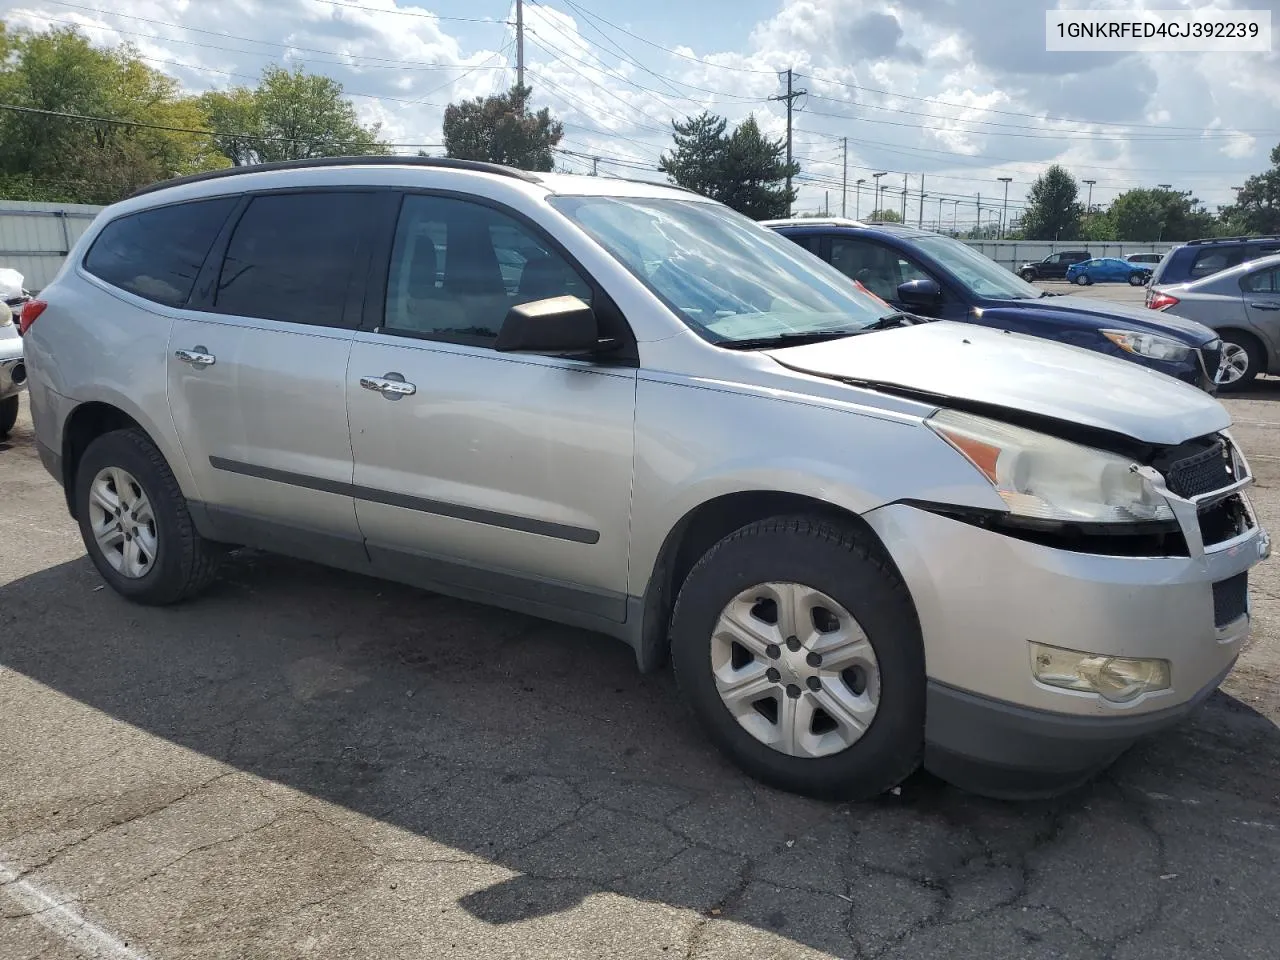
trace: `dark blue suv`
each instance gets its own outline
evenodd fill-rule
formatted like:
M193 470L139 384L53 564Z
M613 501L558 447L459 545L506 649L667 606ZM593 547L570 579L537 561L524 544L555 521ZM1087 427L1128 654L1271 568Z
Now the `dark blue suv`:
M799 219L763 223L841 270L871 293L904 312L941 319L968 322L1037 336L1130 360L1212 392L1221 354L1221 340L1211 328L1170 315L1090 298L1044 293L962 242L946 236L899 225L861 223L857 221Z
M1175 247L1166 254L1155 268L1150 286L1178 284L1199 279L1252 260L1280 253L1280 236L1239 236L1194 240ZM1148 293L1148 304L1152 296Z

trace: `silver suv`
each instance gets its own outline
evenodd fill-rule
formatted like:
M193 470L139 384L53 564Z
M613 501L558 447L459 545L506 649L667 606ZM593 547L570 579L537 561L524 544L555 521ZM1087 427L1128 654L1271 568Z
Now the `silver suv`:
M1008 332L899 315L795 244L704 198L666 186L447 161L392 159L293 163L224 171L157 185L103 212L23 319L39 454L62 485L92 561L115 591L144 604L172 604L208 587L224 550L245 544L536 614L624 639L646 672L672 661L682 693L711 738L749 772L780 787L827 797L871 797L923 765L966 788L1008 797L1049 793L1089 776L1140 736L1180 719L1230 671L1250 628L1246 572L1270 551L1243 490L1252 480L1220 403L1192 387L1117 359Z

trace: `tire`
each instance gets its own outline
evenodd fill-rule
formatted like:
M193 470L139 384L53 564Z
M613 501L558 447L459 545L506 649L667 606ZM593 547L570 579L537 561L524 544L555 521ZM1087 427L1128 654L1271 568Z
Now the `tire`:
M1266 364L1266 354L1258 340L1249 334L1239 331L1227 331L1222 333L1224 357L1245 361L1247 365L1235 380L1221 382L1215 374L1215 382L1220 393L1238 392L1249 387ZM1233 368L1238 369L1237 364L1232 364Z
M1032 270L1025 270L1020 273L1023 280L1030 283L1036 280L1037 276L1036 272Z
M712 741L750 775L781 789L823 799L859 800L874 797L898 784L916 769L921 759L925 714L926 677L920 628L908 591L894 570L857 530L816 517L792 516L757 521L723 538L697 562L680 588L672 618L671 634L673 669L682 695ZM725 605L753 595L757 586L767 589L786 583L803 584L851 614L874 651L874 678L866 676L861 694L851 687L841 695L868 696L873 681L879 697L872 718L852 744L820 756L794 756L768 745L741 724L719 692L716 670L713 653L725 632L717 630ZM855 668L818 681L820 690L811 697L796 682L793 695L777 684L776 699L756 701L754 709L771 702L780 712L785 695L812 712L805 736L812 740L819 722L832 717L811 706ZM785 657L780 648L770 647L758 666L753 656L747 669L758 670L768 663L767 657ZM779 721L757 720L752 710L743 710L758 727ZM836 724L837 743L850 727ZM754 614L759 605L747 608L750 598L737 608ZM817 646L822 635L810 627ZM792 661L777 660L787 670Z
M1144 286L1147 281L1146 275L1139 273L1134 273L1129 276L1128 281L1131 286L1138 287Z
M73 492L82 537L90 558L108 584L124 597L144 605L167 605L195 596L213 582L224 548L204 539L197 533L181 489L163 456L147 435L138 429L112 431L96 438L86 449L76 471ZM141 545L144 526L149 528L148 542L153 555L142 573L131 576L117 568L95 534L95 519L105 512L90 499L100 478L109 484L111 476L131 478L149 506L150 524L135 524L135 535ZM139 502L131 493L120 495L117 489L118 503Z
M1074 282L1078 285L1083 286L1089 286L1093 282L1090 276L1086 273L1080 273L1076 278Z
M20 395L15 395L0 401L0 439L7 437L15 425L18 417L20 404Z

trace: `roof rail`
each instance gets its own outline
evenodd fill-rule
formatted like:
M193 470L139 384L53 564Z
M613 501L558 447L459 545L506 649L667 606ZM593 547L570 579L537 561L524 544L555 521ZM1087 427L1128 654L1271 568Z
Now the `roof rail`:
M1186 245L1195 245L1225 242L1262 241L1280 241L1280 235L1247 235L1245 236L1219 237L1213 238L1204 238L1188 241Z
M449 158L382 156L359 156L355 157L331 157L271 162L216 170L163 180L137 189L130 196L135 197L178 186L232 177L250 173L345 166L414 166L466 170L510 177L533 183L541 182L537 174L500 164Z

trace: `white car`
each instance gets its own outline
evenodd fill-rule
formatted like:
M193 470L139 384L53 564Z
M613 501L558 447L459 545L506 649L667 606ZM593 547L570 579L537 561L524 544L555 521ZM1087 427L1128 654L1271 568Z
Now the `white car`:
M0 299L0 438L7 436L16 423L20 404L19 394L26 388L26 370L24 362L23 341L12 310L4 301Z

